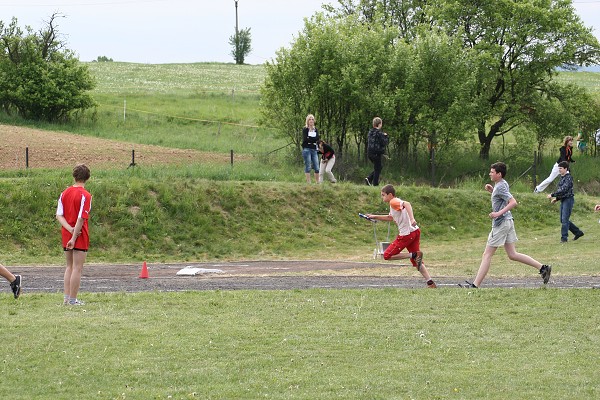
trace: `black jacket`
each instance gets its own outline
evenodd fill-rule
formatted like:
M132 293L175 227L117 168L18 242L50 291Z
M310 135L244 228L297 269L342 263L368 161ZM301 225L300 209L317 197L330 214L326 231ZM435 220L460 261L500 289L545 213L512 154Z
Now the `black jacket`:
M567 172L564 176L561 176L555 192L551 193L551 196L557 199L562 201L562 200L567 198L574 197L573 184L573 179L570 173Z
M560 163L562 161L567 161L570 163L574 163L575 161L572 157L573 150L572 147L568 146L563 146L559 149L560 151L560 155L558 161L557 159L557 163Z
M308 127L304 127L302 131L303 135L302 149L303 148L308 148L314 150L318 150L318 146L319 134L317 128L315 128L315 133L317 134L313 137L314 136L309 136L309 129Z
M385 150L389 140L388 136L383 133L380 129L375 128L371 128L368 134L367 151L368 154L380 155L385 153Z
M330 159L334 156L335 153L333 148L329 145L328 144L323 142L322 148L323 147L322 158L325 162L326 161Z

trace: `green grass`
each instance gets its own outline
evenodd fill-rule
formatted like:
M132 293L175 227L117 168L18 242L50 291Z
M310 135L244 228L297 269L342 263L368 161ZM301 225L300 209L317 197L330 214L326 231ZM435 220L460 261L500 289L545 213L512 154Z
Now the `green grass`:
M391 399L474 398L598 398L600 390L596 348L599 338L600 291L543 289L435 290L371 290L220 291L86 294L87 307L62 308L60 294L25 294L15 302L4 289L0 294L0 340L3 344L0 397L21 399L278 398L312 399L349 398ZM58 126L30 123L2 116L10 122L139 143L258 155L252 160L225 166L208 165L120 170L94 170L87 186L94 196L91 224L92 247L87 263L186 261L258 259L327 259L370 260L374 245L372 225L356 216L358 212L387 212L377 189L344 182L337 185L305 186L301 167L280 156L264 157L265 151L283 146L286 141L270 136L269 129L247 127L256 123L262 67L205 64L152 66L139 64L95 63L89 64L100 83L95 94L100 105L96 114L84 114L76 123ZM487 165L464 159L457 171L440 169L456 187L449 189L414 186L428 179L408 177L388 165L385 171L399 190L399 196L412 202L423 233L422 244L428 269L435 276L474 276L489 232L489 195L481 189L487 178ZM597 160L579 157L576 172L588 182L579 186L572 218L587 234L577 242L560 247L558 209L541 196L532 194L528 176L519 177L529 163L510 155L511 187L520 205L514 212L519 237L518 250L553 265L553 276L596 275L600 265L597 249L600 225L591 208L599 199L584 193L597 193ZM58 194L71 183L70 170L0 171L0 262L9 265L64 263L55 211ZM509 261L501 249L493 260L490 276L531 276L533 269ZM414 276L414 269L373 269L367 273ZM552 155L539 170L542 180L550 170ZM387 224L376 225L380 240L387 234ZM370 166L364 165L349 174L360 174ZM123 122L123 100L129 110ZM427 168L426 159L419 161L418 168ZM14 393L13 381L22 392Z
M120 97L123 93L156 94L177 94L185 96L201 93L220 93L229 94L233 91L241 93L257 94L266 75L266 71L262 65L243 65L215 63L159 64L145 64L114 62L107 63L90 62L85 64L97 79L98 84L94 92L98 94L112 94Z
M259 398L298 399L364 398L375 399L532 399L597 398L600 394L596 352L599 333L600 290L518 289L494 289L474 291L456 289L424 290L359 290L223 291L169 293L87 294L88 305L78 308L60 306L61 295L25 295L16 302L6 294L0 295L0 335L3 345L0 397L15 399L187 399L200 398L255 399Z
M590 72L560 72L556 78L558 82L565 83L565 82L574 84L579 85L585 88L592 94L597 96L600 95L600 73Z
M0 123L24 125L50 130L62 130L78 134L128 142L224 153L235 153L255 156L260 163L269 162L263 168L267 173L287 181L290 175L302 170L300 152L289 144L288 136L277 132L275 126L260 126L260 90L266 75L264 66L208 63L182 64L140 64L112 62L104 63L86 63L99 84L92 93L98 104L97 108L77 116L72 122L63 124L36 123L0 114ZM490 164L479 160L477 140L474 135L472 142L437 154L438 165L434 185L457 187L476 176ZM533 152L536 146L529 132L521 132L517 139L512 133L493 141L490 160L502 160L508 163L512 173L520 174L528 169L533 161ZM401 156L393 155L394 160L386 164L385 171L391 181L406 184L429 184L429 155L423 146L413 160L403 160ZM360 182L371 167L369 162L357 162L358 157L350 147L345 160L339 159L335 170L344 179ZM560 72L557 79L577 83L594 92L594 88L600 86L600 74ZM578 177L585 183L600 181L599 158L590 158L590 163L578 171L587 175ZM547 174L556 158L558 143L549 143L545 151L544 166L540 165L539 176ZM600 194L600 188L584 188L589 194Z
M96 109L87 111L77 116L72 122L61 124L25 121L15 117L0 115L0 122L28 126L50 130L61 130L84 135L129 142L225 153L233 150L237 153L261 155L286 145L287 139L279 137L272 128L259 126L259 89L265 77L265 69L261 66L201 63L193 64L160 64L156 65L124 63L85 63L99 84L92 94L98 105Z
M356 216L358 212L387 213L386 205L380 202L379 189L347 183L308 186L304 183L260 180L260 169L253 170L255 181L224 180L226 176L215 175L214 180L196 176L192 169L166 168L162 170L94 171L86 187L94 196L90 225L92 239L88 262L156 262L255 259L315 258L368 259L374 245L372 225ZM427 253L427 264L439 275L457 275L472 274L480 259L490 227L489 214L489 194L480 188L446 189L398 185L398 195L413 204L416 218L423 230L422 245ZM0 181L0 220L0 260L6 264L63 264L63 257L59 242L59 228L54 216L58 195L70 182L69 171L31 171L29 175L7 174ZM565 264L564 274L591 274L600 267L600 260L592 256L600 228L592 208L598 198L578 194L572 220L586 232L587 236L578 241L565 261L564 247L558 246L560 225L557 205L551 205L544 196L516 189L512 191L521 205L514 212L520 241L519 248L537 258L544 256L552 264ZM380 239L387 234L387 224L377 224ZM509 273L524 273L525 269L507 265ZM250 173L242 165L239 174ZM391 236L396 233L392 225Z

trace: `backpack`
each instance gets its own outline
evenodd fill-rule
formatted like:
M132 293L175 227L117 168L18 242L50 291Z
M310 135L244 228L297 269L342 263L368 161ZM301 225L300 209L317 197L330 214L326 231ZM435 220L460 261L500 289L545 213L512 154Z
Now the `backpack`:
M386 145L382 139L382 134L379 130L375 129L371 129L368 134L367 149L368 153L379 154L383 154L385 151L385 145Z

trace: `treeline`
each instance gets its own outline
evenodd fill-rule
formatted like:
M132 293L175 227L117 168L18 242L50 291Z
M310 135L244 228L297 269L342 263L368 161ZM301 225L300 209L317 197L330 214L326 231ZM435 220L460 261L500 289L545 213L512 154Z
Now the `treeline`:
M554 79L558 69L599 62L600 44L575 13L570 2L500 1L445 0L434 2L423 0L338 0L338 6L329 6L308 20L289 48L279 49L275 60L266 64L268 73L262 94L264 120L300 146L300 125L308 113L315 114L318 126L328 141L334 143L340 154L354 154L360 157L365 153L366 134L374 116L383 117L384 128L390 135L390 152L399 155L399 159L410 161L418 149L426 148L450 159L458 144L471 143L482 159L488 159L492 142L510 132L541 149L548 140L579 132L591 133L600 128L599 101L579 86L559 83Z

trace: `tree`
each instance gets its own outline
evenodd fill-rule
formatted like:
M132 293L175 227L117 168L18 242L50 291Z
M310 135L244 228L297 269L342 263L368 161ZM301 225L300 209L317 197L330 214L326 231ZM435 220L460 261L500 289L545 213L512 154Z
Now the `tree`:
M474 127L470 117L474 111L473 96L475 89L475 75L473 71L474 60L469 51L463 49L460 42L447 36L441 32L428 31L422 34L410 44L397 45L399 51L394 62L402 65L405 72L392 72L393 78L402 77L402 81L397 82L393 79L392 86L396 92L396 124L399 133L397 147L400 154L406 156L408 152L410 141L412 141L412 149L416 149L419 142L426 142L429 150L438 152L451 149L453 144L460 140L465 140L469 131Z
M65 50L65 43L58 39L56 20L59 15L55 13L51 17L46 27L38 32L33 32L29 26L24 31L18 27L17 19L13 18L9 26L5 27L0 20L0 43L2 50L0 57L0 104L5 112L16 112L24 118L49 121L66 120L76 110L84 110L95 105L91 96L86 92L94 88L95 83L86 66L81 65L71 50Z
M335 14L355 14L368 25L397 25L401 33L399 37L410 43L417 39L426 30L442 29L451 37L460 38L465 49L472 49L476 56L473 70L477 72L476 112L474 116L480 147L480 157L487 160L493 139L502 136L520 125L533 122L531 110L534 104L539 107L543 101L554 102L550 85L561 67L599 62L600 45L589 29L585 27L575 13L570 0L496 0L445 0L434 2L423 0L339 0L339 9L329 8Z
M367 29L353 17L341 19L325 18L323 14L318 14L305 22L304 29L294 41L290 50L280 49L277 53L276 62L266 62L267 76L262 92L263 115L266 122L279 126L296 146L300 146L301 140L299 127L308 113L314 114L323 136L329 141L336 144L336 156L342 159L349 141L349 135L353 134L357 145L364 143L364 137L375 113L385 118L394 114L394 105L388 101L389 95L388 64L381 62L393 52L392 42L397 32L387 32L382 29Z
M352 142L356 145L357 157L366 156L366 136L374 116L382 117L396 151L403 155L408 153L409 145L413 150L422 142L444 146L463 138L471 120L464 115L474 108L470 105L475 83L471 58L458 41L452 40L442 33L430 32L412 44L396 40L399 31L394 27L386 28L382 25L367 26L355 15L327 18L322 13L305 22L305 27L292 44L291 49L280 49L275 63L267 63L267 78L262 94L263 114L267 123L282 127L293 143L300 147L299 125L307 113L314 113L323 136L337 147L336 155L341 159Z
M553 80L559 67L572 64L581 65L597 60L600 45L589 29L585 28L574 12L570 1L561 0L557 1L530 0L524 1L502 0L497 1L447 0L439 5L433 12L434 18L450 34L461 38L465 47L472 49L479 55L478 82L479 89L477 95L478 104L477 130L480 146L480 158L488 159L491 144L494 138L501 136L525 122L533 122L531 110L535 103L540 107L542 102L554 102Z
M553 83L548 86L547 91L551 94L536 94L541 98L533 99L529 124L531 129L535 132L539 151L544 145L550 138L564 137L566 132L581 132L589 135L600 127L600 115L598 115L598 104L584 88L573 84L560 84Z
M232 55L237 65L238 64L244 64L245 57L251 52L251 39L250 28L238 30L233 36L229 37L229 43L232 47L231 55Z
M323 5L323 8L333 15L339 17L344 17L349 15L353 15L366 24L371 25L379 25L383 27L395 26L398 30L399 36L407 41L411 41L417 37L417 27L430 24L429 17L426 11L428 4L432 0L397 0L393 1L387 0L380 1L368 0L338 0L339 9L329 4Z

